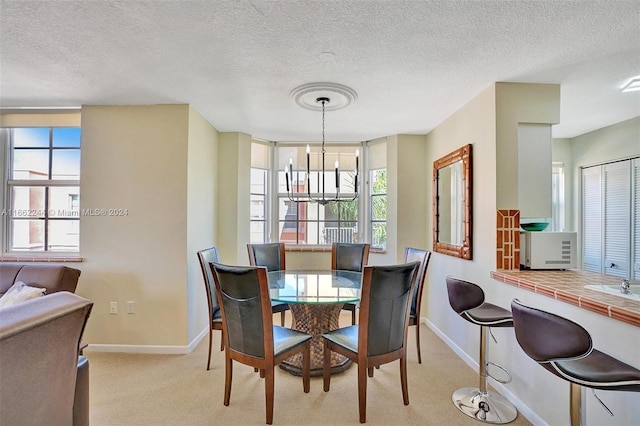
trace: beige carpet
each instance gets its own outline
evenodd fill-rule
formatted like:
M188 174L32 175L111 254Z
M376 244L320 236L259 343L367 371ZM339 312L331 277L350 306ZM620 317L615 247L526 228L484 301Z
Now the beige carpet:
M215 332L211 371L206 370L208 337L204 339L191 354L183 355L153 355L85 352L90 361L90 378L91 424L95 426L108 425L253 425L265 424L264 384L252 368L235 363L230 405L223 406L224 374L224 353L218 351L220 332ZM478 385L477 375L435 335L425 325L421 325L422 351L422 364L418 364L415 343L415 329L409 328L408 382L410 405L404 407L400 386L398 361L382 366L368 382L367 423L374 425L479 425L483 423L467 417L456 409L451 400L451 393L457 388ZM332 377L330 392L323 392L321 378L312 378L310 394L303 393L301 379L277 368L275 382L274 425L320 425L359 424L358 411L356 364L347 370ZM519 415L511 425L530 425L523 416ZM348 324L350 319L346 317L340 320Z

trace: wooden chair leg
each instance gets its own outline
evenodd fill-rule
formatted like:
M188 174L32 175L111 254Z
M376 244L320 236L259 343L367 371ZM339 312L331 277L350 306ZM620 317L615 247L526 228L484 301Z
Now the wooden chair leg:
M407 366L406 357L404 356L400 358L400 371L401 385L404 405L409 405L409 400L407 380Z
M266 370L265 377L266 418L266 424L272 425L273 421L274 395L274 366L272 366ZM261 370L261 372L265 370Z
M220 351L223 351L224 349L224 332L225 331L221 330L221 336L220 347Z
M367 386L367 368L358 364L358 390L359 412L359 417L360 423L366 423L366 408Z
M421 363L421 354L420 335L420 325L419 320L416 325L416 341L417 347L418 361L420 365Z
M260 376L261 378L265 378L265 369L260 369Z
M303 369L302 373L303 379L303 391L308 394L310 390L310 341L307 341L304 348L303 353Z
M285 327L285 311L281 311L281 326Z
M207 370L211 369L210 368L211 355L212 347L212 342L213 330L210 326L209 335L209 342L208 355Z
M374 368L372 367L368 367L367 369L368 375L369 377L373 377L374 375Z
M330 377L331 373L330 369L331 359L331 352L328 346L326 338L324 340L324 346L323 375L323 388L325 392L328 392L330 388Z
M230 397L232 380L232 375L233 363L231 358L227 355L225 355L225 382L224 405L228 406L230 401Z
M352 325L355 325L356 323L356 310L354 305L352 308L351 314L352 318Z

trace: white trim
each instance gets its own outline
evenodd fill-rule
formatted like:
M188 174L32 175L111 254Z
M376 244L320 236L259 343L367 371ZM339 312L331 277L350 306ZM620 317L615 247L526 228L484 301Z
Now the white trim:
M209 331L208 327L206 327L186 346L149 345L131 345L109 344L90 344L82 351L89 352L133 353L144 354L190 354L200 342L208 333Z
M514 405L520 414L533 424L539 426L548 426L548 424L513 394L502 384L491 379L491 386L498 391L504 397ZM426 317L421 317L420 322L425 324L452 350L475 371L478 372L479 367L478 363L465 352L430 321Z

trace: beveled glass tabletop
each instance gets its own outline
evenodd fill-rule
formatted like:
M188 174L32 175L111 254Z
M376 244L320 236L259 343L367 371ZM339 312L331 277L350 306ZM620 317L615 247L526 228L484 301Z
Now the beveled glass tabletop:
M268 276L271 298L274 301L284 302L294 304L341 304L360 301L361 272L334 270L284 270L268 272Z

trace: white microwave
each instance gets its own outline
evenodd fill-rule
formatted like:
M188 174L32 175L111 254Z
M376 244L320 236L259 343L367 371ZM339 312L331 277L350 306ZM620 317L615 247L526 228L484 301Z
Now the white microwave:
M526 269L571 269L576 268L577 232L551 232L529 231L522 231L520 234L520 265Z

